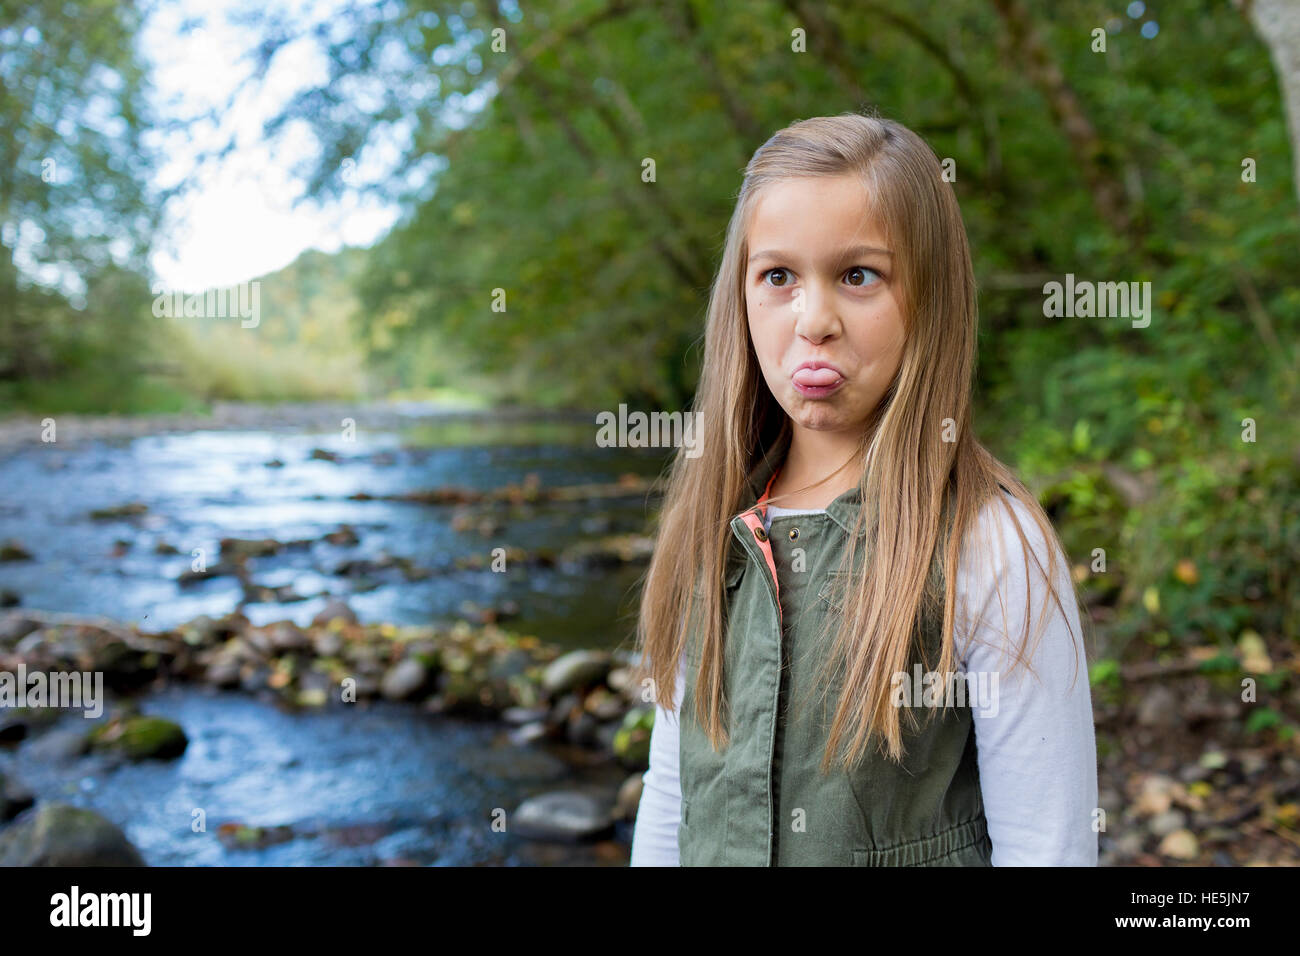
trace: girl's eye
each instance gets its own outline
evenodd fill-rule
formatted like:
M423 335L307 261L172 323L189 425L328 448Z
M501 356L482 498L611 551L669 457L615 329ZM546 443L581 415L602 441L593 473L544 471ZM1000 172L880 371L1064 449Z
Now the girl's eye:
M868 267L856 266L848 270L844 276L850 286L867 287L874 284L882 278L880 273ZM775 288L784 288L790 284L791 278L788 270L778 267L761 272L760 279Z
M873 284L880 279L880 274L874 270L867 267L856 266L852 268L845 273L845 277L849 280L848 284L863 287ZM874 279L869 279L868 276L874 276ZM856 281L855 276L859 277Z

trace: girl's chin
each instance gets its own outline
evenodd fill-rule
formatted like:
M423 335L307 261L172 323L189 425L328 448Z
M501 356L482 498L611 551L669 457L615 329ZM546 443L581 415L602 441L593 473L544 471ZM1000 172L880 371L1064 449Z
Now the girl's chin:
M791 397L785 409L792 422L806 429L817 431L838 431L853 426L856 418L846 410L841 402L830 399L807 399L796 392ZM865 420L866 414L855 417Z

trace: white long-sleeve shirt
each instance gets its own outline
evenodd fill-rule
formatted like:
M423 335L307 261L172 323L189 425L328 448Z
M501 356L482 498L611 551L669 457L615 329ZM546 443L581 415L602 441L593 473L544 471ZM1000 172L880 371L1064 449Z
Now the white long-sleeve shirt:
M964 543L958 570L955 651L965 673L998 674L996 709L972 705L981 791L995 866L1096 866L1099 842L1093 823L1098 800L1095 739L1087 661L1066 558L1058 549L1056 585L1065 613L1051 599L1043 609L1048 554L1042 534L1022 503L1007 495L1039 564L1029 558L1029 581L1025 577L1024 550L1006 509L990 501ZM678 825L681 811L679 715L685 660L679 664L675 709L657 708L631 853L631 866L679 866ZM1025 588L1029 587L1033 637L1046 613L1039 640L1029 647L1033 675L1021 664L1010 677L1011 654L1025 629ZM821 512L767 507L767 522L779 515Z

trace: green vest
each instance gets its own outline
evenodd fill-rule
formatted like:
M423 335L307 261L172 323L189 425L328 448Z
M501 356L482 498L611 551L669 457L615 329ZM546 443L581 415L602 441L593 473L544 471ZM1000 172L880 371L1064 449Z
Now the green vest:
M694 627L688 641L686 679L680 717L682 811L678 830L681 865L770 866L921 866L990 865L991 848L979 785L974 729L969 706L949 708L932 716L919 711L920 727L911 732L903 723L904 760L900 766L876 752L873 738L866 756L850 774L836 766L824 777L819 771L830 721L839 697L838 681L832 683L824 706L817 702L817 671L833 636L820 634L825 617L840 613L834 605L840 559L861 502L856 488L833 500L824 514L774 517L768 534L753 510L732 518L733 543L725 575L727 618L725 688L730 714L728 745L716 753L692 711L699 653ZM750 476L749 484L759 507L784 452L780 445ZM931 665L936 661L942 623L930 615L918 626L918 638L928 642ZM793 570L796 547L803 549L803 572Z

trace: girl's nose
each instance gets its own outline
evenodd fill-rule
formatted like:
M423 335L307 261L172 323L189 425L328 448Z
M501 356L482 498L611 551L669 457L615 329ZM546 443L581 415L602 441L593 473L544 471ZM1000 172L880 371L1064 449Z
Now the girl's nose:
M817 344L839 333L841 324L831 295L811 289L800 303L797 299L794 305L796 316L795 330L797 334L811 342Z

